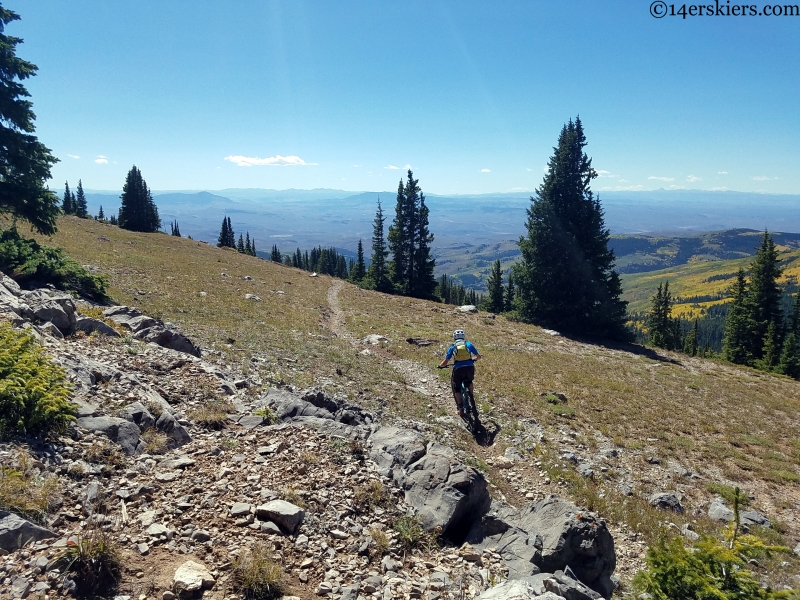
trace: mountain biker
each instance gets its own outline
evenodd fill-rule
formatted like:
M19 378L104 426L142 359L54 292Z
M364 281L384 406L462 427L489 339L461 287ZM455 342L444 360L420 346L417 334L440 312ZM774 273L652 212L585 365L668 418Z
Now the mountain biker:
M461 388L462 382L467 382L470 393L473 394L473 381L475 372L474 362L482 357L473 344L466 339L464 330L460 329L453 332L454 343L448 349L444 359L437 367L445 368L451 358L455 359L451 377L451 387L460 418L466 418L463 410Z

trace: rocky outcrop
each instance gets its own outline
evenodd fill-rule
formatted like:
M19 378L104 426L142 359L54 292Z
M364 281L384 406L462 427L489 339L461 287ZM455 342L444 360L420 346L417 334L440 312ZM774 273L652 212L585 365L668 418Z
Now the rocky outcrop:
M77 419L77 426L87 430L101 433L105 435L111 440L117 443L126 455L131 455L135 454L140 440L140 431L138 426L134 423L123 418L106 416L100 416L96 417L85 417Z
M135 308L124 306L114 306L103 311L103 315L129 330L135 338L148 342L156 343L160 346L201 358L201 349L187 337L157 319L144 315Z
M508 565L511 576L524 577L543 572L551 573L570 568L578 580L606 598L610 597L614 587L611 577L616 565L613 539L604 521L592 513L580 509L572 503L557 497L552 497L518 510L501 503L493 503L489 513L477 522L466 538L475 548L496 547Z
M31 542L37 542L46 539L56 537L55 533L47 529L33 523L15 514L4 511L0 511L0 549L8 552L18 549Z

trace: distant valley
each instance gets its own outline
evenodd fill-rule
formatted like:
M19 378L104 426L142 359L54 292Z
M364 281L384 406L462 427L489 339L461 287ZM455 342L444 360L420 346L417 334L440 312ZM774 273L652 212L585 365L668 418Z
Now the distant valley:
M614 235L611 244L618 257L617 269L622 273L646 272L696 260L716 260L749 256L756 241L745 232L729 232L700 237L696 234L739 228L785 232L775 238L777 243L797 248L800 230L800 196L688 190L661 190L645 192L600 192L608 227ZM367 258L378 197L382 202L388 226L393 216L396 192L351 192L331 189L303 190L230 189L215 191L185 191L153 192L164 226L177 219L183 234L215 244L224 214L230 217L236 234L249 232L263 254L276 244L282 252L332 245L347 256L354 256L359 238L363 241ZM438 274L458 275L464 285L482 289L491 263L499 257L506 269L519 255L516 242L525 231L526 210L530 204L530 192L453 196L427 195ZM101 204L107 216L119 210L119 192L87 191L90 213L96 214Z

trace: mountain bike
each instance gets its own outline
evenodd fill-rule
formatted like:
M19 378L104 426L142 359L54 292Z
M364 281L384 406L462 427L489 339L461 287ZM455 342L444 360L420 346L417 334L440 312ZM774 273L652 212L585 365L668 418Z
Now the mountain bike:
M468 382L462 381L461 386L462 410L464 414L462 418L470 432L474 435L478 433L482 425L480 421L477 407L472 393L470 392ZM453 365L448 365L440 368L453 368Z

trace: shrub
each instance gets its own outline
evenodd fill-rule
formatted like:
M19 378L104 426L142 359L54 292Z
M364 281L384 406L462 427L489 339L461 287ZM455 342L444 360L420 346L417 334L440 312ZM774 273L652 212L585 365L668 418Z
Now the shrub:
M68 399L71 390L65 379L64 370L51 362L31 333L14 331L9 325L0 325L0 438L12 433L36 433L63 432L71 422L75 420L76 408Z
M247 551L243 552L234 560L232 578L234 589L247 600L269 600L281 597L285 587L282 581L282 568L269 557L269 550L264 543L256 543Z
M389 552L390 546L390 540L386 533L383 530L374 528L369 529L369 533L376 545L381 555Z
M355 509L360 512L365 511L372 507L379 506L386 504L389 498L385 488L381 482L373 479L369 481L366 485L355 487L353 495L353 504Z
M86 461L93 464L101 464L113 468L121 468L127 465L127 460L124 454L116 444L104 440L94 441L86 451L85 456Z
M61 249L53 248L39 245L35 240L22 238L13 225L10 229L0 232L0 270L14 279L22 286L35 283L40 284L49 283L62 290L76 292L81 295L99 301L105 301L109 299L107 294L108 282L104 275L93 275L78 263L65 255Z
M424 547L429 548L435 544L436 535L425 531L417 519L412 516L404 516L398 518L392 523L392 527L396 533L397 539L402 549L408 551L418 547Z
M141 437L145 444L144 449L144 453L157 455L165 453L168 449L168 438L167 434L154 428L147 428L142 432Z
M277 420L277 415L272 411L270 407L266 406L262 406L253 413L254 415L262 417L265 421L267 425L273 425Z
M0 467L0 509L7 510L29 519L39 520L50 511L55 501L58 490L58 481L55 477L37 478L25 464L18 469L5 467Z
M121 575L121 561L118 550L110 535L96 528L91 528L86 535L79 536L78 541L68 541L65 549L57 554L53 561L53 566L60 568L64 572L72 573L77 589L78 597L103 597L116 589Z
M223 428L227 419L227 415L235 410L233 404L225 400L213 399L191 409L186 415L199 425L208 429L218 430Z

